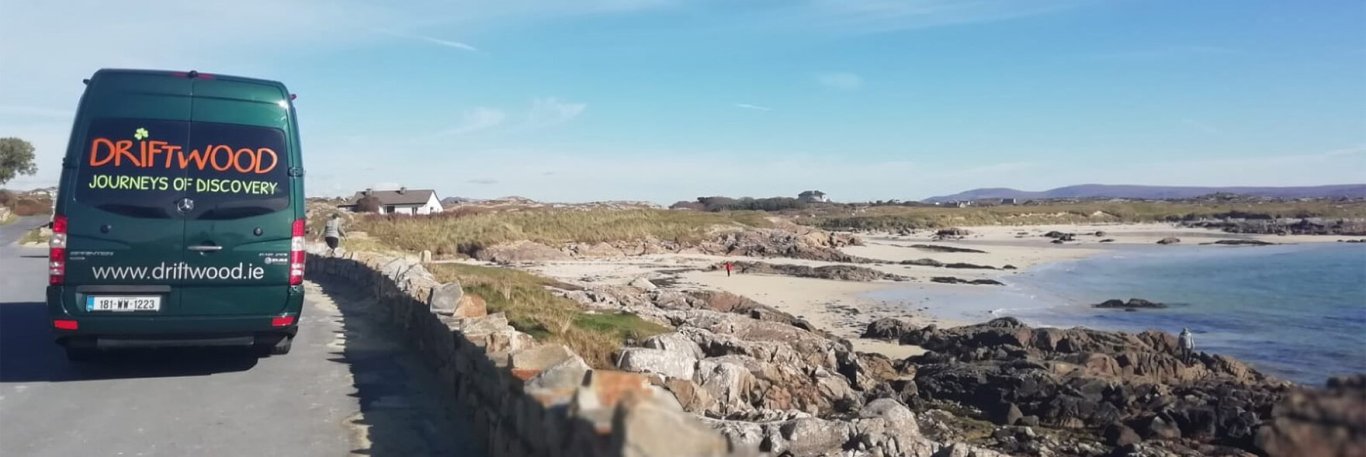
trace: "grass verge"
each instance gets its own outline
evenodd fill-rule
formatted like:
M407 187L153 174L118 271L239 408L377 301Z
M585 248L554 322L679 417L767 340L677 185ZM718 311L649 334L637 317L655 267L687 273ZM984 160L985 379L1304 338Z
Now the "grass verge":
M49 233L44 233L43 228L35 228L26 232L19 241L20 245L31 244L41 244L46 245L51 237Z
M440 282L459 281L465 291L485 298L490 313L504 312L513 327L542 341L561 343L571 348L594 367L609 367L613 365L612 354L622 347L626 341L642 339L672 330L667 327L648 321L630 313L600 314L585 312L577 302L552 294L545 286L572 287L550 279L540 277L518 270L460 264L433 264L428 267Z

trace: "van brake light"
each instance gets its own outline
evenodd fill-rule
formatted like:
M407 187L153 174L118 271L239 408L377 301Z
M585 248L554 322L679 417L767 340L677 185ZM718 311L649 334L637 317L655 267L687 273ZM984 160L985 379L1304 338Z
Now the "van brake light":
M62 285L64 281L66 265L66 255L68 228L68 221L65 215L57 215L53 217L52 226L52 234L49 244L49 285Z
M305 257L304 247L305 243L304 234L305 236L306 223L306 219L298 219L293 222L292 229L290 258L289 271L289 285L298 285L302 284L304 271Z

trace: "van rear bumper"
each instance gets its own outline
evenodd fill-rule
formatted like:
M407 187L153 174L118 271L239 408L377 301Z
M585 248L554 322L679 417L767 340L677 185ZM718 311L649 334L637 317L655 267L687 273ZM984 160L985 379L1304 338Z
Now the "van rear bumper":
M194 316L156 315L98 315L69 313L62 303L62 286L49 286L47 291L49 326L58 342L75 337L109 340L113 344L117 341L125 341L129 344L140 345L161 345L166 346L182 344L205 345L221 345L237 339L265 335L281 335L294 336L298 330L298 320L301 314L302 296L291 295L283 313L262 315ZM292 317L287 325L280 325L279 317ZM64 321L61 327L55 324L59 321Z
M161 340L230 338L236 336L246 336L267 333L293 335L297 333L297 323L287 326L274 326L272 321L278 316L191 317L160 316L156 317L102 316L53 316L53 319L75 320L76 330L65 330L54 327L53 331L58 337L73 336L91 336L134 339L156 339Z

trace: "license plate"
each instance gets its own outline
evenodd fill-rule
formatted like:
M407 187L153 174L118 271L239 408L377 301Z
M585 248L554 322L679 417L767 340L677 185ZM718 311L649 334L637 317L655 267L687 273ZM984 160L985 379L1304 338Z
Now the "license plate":
M158 296L87 296L86 309L90 312L152 312L159 311L162 297Z

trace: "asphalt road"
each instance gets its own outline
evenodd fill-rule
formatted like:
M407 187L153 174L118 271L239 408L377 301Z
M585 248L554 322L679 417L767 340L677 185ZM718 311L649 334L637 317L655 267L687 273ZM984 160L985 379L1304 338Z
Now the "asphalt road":
M361 455L476 455L461 413L442 410L433 376L395 339L392 330L377 323L364 300L343 285L308 283L300 332L289 355L258 358L239 348L125 351L94 364L71 364L50 337L44 301L46 249L22 248L14 244L24 231L47 221L31 218L0 226L0 456L227 456L250 455L326 456Z

